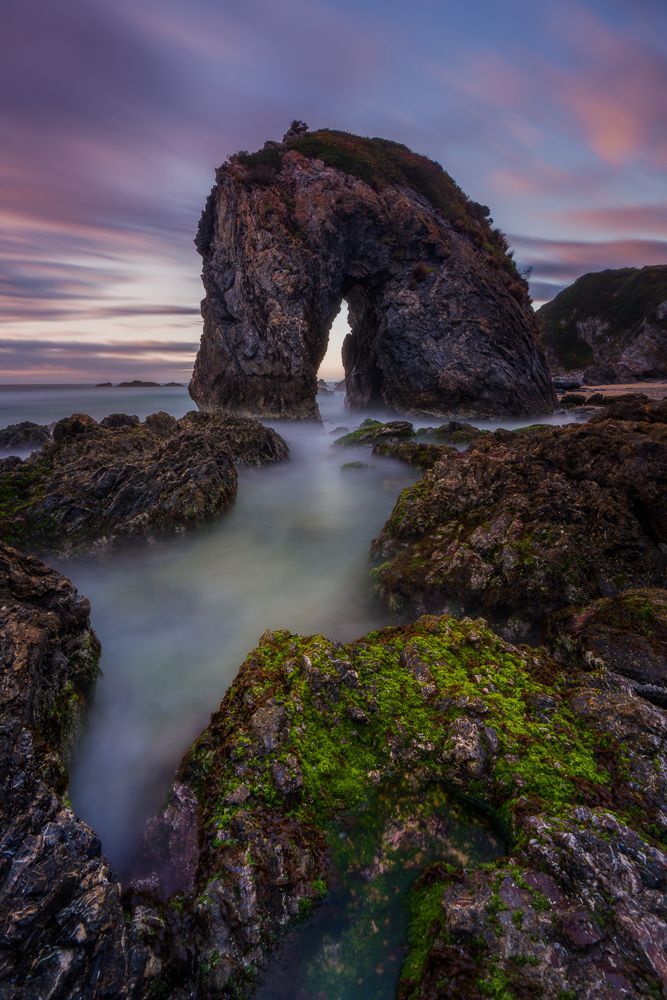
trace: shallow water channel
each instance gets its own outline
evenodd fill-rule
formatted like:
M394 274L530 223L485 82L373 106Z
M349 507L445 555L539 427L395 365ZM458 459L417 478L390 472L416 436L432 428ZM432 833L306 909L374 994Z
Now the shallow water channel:
M324 424L287 423L275 426L290 444L290 460L279 465L240 470L237 503L216 524L188 536L110 556L98 562L60 564L91 602L93 625L102 643L102 672L84 734L77 747L71 775L71 798L76 811L95 828L111 861L121 875L127 871L140 844L144 821L159 805L180 758L214 712L244 658L267 628L286 628L307 634L318 632L345 641L392 621L389 612L373 601L369 583L369 543L388 517L400 489L415 479L415 469L391 459L370 457L370 449L333 448L331 430L342 423L353 428L359 421L342 420L342 398L326 399L334 411ZM361 459L373 468L341 470L343 463Z
M78 561L59 565L91 601L91 619L102 644L101 676L72 767L70 795L76 811L97 830L107 855L120 875L128 871L139 847L145 819L157 809L181 757L215 710L244 658L267 628L280 628L347 641L392 621L391 613L373 600L369 579L369 546L391 511L399 491L417 478L415 469L400 462L370 455L370 449L332 447L336 427L357 427L361 417L345 413L342 392L319 397L323 423L285 422L275 425L290 445L290 460L279 465L240 470L238 497L233 508L214 525L189 535L150 546L143 545L93 562ZM361 460L372 468L342 470L344 463ZM179 413L186 407L181 394L172 400Z
M393 621L391 613L373 599L369 577L369 545L390 513L400 490L415 480L417 470L391 459L372 456L369 448L342 449L333 445L336 436L357 426L362 418L345 413L342 392L320 397L323 424L288 422L274 425L290 444L290 461L274 466L240 470L238 498L232 509L215 524L189 535L93 560L59 564L92 603L91 621L102 643L102 675L72 764L70 793L74 809L97 830L106 854L121 877L129 872L140 848L145 820L158 809L180 759L215 710L243 660L267 628L280 628L347 641ZM404 824L410 809L417 829L389 845L376 809L347 820L332 845L335 864L326 901L291 938L259 995L264 1000L309 997L343 1000L392 996L405 953L408 888L430 862L450 859L456 864L486 860L502 851L498 840L478 823L466 820L434 792L426 810L393 792L389 823ZM350 461L369 463L365 468L342 469ZM188 408L179 396L173 400L178 413ZM507 421L503 426L519 426L528 421Z

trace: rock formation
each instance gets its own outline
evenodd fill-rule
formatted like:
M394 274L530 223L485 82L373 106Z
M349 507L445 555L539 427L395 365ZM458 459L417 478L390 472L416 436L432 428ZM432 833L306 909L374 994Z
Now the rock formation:
M204 331L190 386L191 397L202 407L272 417L317 418L317 372L327 346L329 330L344 298L348 302L351 331L342 348L348 404L356 408L380 403L400 412L428 413L529 414L549 412L554 402L553 390L536 336L537 329L525 282L519 275L502 234L491 226L487 208L469 200L438 164L384 139L365 139L342 132L324 130L288 135L283 143L270 143L256 154L239 153L219 168L199 226L196 245L203 258Z
M346 646L315 637L268 632L243 666L210 724L185 758L162 816L150 824L149 857L155 872L144 883L176 897L182 917L181 952L161 970L165 994L200 969L197 996L245 995L257 970L294 920L304 916L327 890L337 819L373 801L377 790L388 787L387 803L405 779L419 804L439 780L485 804L511 832L510 858L482 871L439 863L424 872L410 903L417 930L403 972L400 995L407 997L546 996L616 997L619 983L629 996L650 997L667 975L662 943L667 929L662 901L667 882L667 858L655 841L667 828L665 808L667 717L599 663L594 670L573 667L564 686L560 668L541 650L517 649L499 639L481 622L429 616L410 626L374 633ZM383 864L369 856L358 880L358 894L377 892L373 872ZM335 984L354 975L340 953L335 966ZM402 835L392 819L386 838ZM493 983L503 983L509 993L489 992Z
M81 710L96 679L99 645L89 626L89 604L62 575L0 543L0 959L0 996L5 1000L35 1000L38 996L59 1000L138 996L131 984L142 981L149 954L141 939L150 937L149 908L126 923L121 900L121 887L114 878L94 832L74 815L67 799L67 757L78 726Z
M165 413L152 414L141 424L137 417L114 413L98 423L89 416L78 414L60 421L53 428L53 440L23 462L9 458L0 467L0 530L5 540L40 553L70 554L114 545L126 539L152 538L201 524L219 515L235 500L237 485L235 463L258 464L286 459L288 447L276 432L245 418L232 419L194 411L178 420Z
M553 372L581 372L585 384L600 384L647 379L667 378L667 265L603 271L584 275L537 311L541 340Z
M50 431L46 425L40 425L30 421L24 421L17 424L9 425L0 430L0 451L26 450L40 447L50 440Z
M667 828L667 717L599 659L571 664L567 678L545 651L511 647L480 621L425 616L413 625L376 632L348 645L281 632L267 633L243 666L209 725L185 758L161 813L148 825L145 869L123 895L92 831L73 814L66 799L66 758L80 711L96 675L98 646L88 626L88 605L67 581L32 558L0 548L2 793L0 814L0 996L15 999L85 1000L93 996L128 1000L249 997L255 977L285 935L325 897L336 866L358 865L358 892L373 904L392 855L382 851L360 863L335 833L342 817L377 810L382 845L429 830L432 792L445 782L455 795L473 796L508 834L507 857L480 868L458 857L426 868L411 895L413 933L398 992L405 997L515 996L652 997L667 983L664 946L667 858L658 845ZM395 813L396 789L404 783L411 793L414 810ZM336 982L355 971L335 966Z
M374 547L376 584L381 594L402 612L453 609L484 614L508 635L518 637L541 631L551 614L569 605L580 605L634 586L663 585L667 576L667 405L628 401L612 405L587 424L542 428L526 435L502 431L476 439L464 454L447 453L419 482L404 491Z

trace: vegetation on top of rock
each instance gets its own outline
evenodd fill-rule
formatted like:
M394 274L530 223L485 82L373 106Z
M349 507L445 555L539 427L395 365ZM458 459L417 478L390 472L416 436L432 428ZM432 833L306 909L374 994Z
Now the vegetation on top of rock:
M632 343L646 332L647 324L655 331L651 338L661 341L651 348L652 368L636 373L647 377L667 372L667 264L640 268L625 268L585 274L537 311L542 341L553 364L565 370L581 369L593 364L608 365L624 365L632 378Z
M249 169L251 180L270 181L272 171L280 171L284 154L293 150L308 158L321 160L329 166L358 178L380 191L389 185L409 188L423 197L447 219L473 237L518 277L511 250L503 233L493 226L489 208L470 199L439 163L412 151L403 144L378 137L368 138L339 130L321 129L314 131L287 134L283 143L273 145L253 153L241 151L232 158Z

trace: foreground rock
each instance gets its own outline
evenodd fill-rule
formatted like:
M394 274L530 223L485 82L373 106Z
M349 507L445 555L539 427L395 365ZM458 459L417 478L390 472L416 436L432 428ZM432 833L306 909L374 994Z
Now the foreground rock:
M352 867L359 895L381 908L383 881L402 844L416 876L436 846L445 862L428 866L411 897L412 940L399 987L405 996L486 996L498 984L515 995L605 997L652 997L667 978L664 963L666 857L656 843L666 832L666 714L634 693L623 679L603 669L571 668L567 682L542 650L516 649L490 632L483 622L430 616L409 627L388 629L345 646L322 638L268 632L247 660L210 724L185 758L161 814L148 826L146 868L130 893L122 896L92 831L73 815L66 798L68 748L97 671L98 646L88 624L88 606L64 577L4 546L0 550L2 796L0 802L0 996L14 1000L169 997L178 1000L249 995L256 974L288 930L326 896L333 864ZM511 838L509 858L477 868L469 853L452 851L439 818L441 783L481 803ZM336 833L343 817L368 811L382 838L369 856L367 835L355 854ZM334 962L332 987L356 973L355 947Z
M220 167L199 225L196 246L203 259L204 331L190 386L191 397L204 407L274 417L317 418L317 370L325 353L331 325L344 297L348 303L351 332L343 347L347 400L353 407L382 404L398 412L495 415L549 413L554 403L553 389L538 341L527 285L517 271L503 234L492 226L488 209L470 200L439 165L395 143L326 129L311 133L292 134L254 154L239 153Z
M0 543L0 997L21 1000L138 996L132 985L143 980L150 952L141 942L151 934L149 909L125 923L120 889L109 868L94 832L74 815L67 800L67 757L79 723L80 713L96 678L99 647L89 623L89 605L66 579L37 561Z
M588 424L544 429L521 435L501 431L473 442L465 454L447 454L415 485L403 491L373 550L379 564L374 573L379 592L397 608L406 611L448 608L485 613L510 635L523 636L542 629L548 617L561 608L616 594L632 586L662 586L667 578L667 405L628 401L613 405Z
M127 539L151 539L207 522L222 513L234 500L237 487L236 463L253 464L278 461L287 457L288 447L276 432L248 419L221 418L195 411L178 420L165 413L152 414L141 424L137 417L114 413L99 423L87 415L74 415L58 422L53 429L53 440L25 461L0 469L0 531L6 540L38 552L68 554L115 545Z
M440 781L484 804L511 833L510 859L477 871L449 858L424 872L412 898L413 927L411 947L402 975L401 995L421 997L503 995L610 997L622 985L632 997L650 997L667 976L661 945L667 930L663 905L667 860L654 840L666 833L665 714L602 669L570 671L567 684L543 651L519 650L498 639L482 622L431 616L405 628L386 629L346 646L315 638L268 632L243 666L216 715L183 762L163 815L150 825L148 861L153 870L139 886L174 898L170 908L182 914L181 953L164 966L161 981L166 992L187 981L199 961L198 996L246 995L255 974L291 923L321 899L331 874L331 834L341 816L375 799L375 789L397 790L407 780L417 803ZM375 879L384 865L381 851L359 874L358 893L377 893ZM354 950L337 952L332 988L355 975ZM494 982L508 986L508 994L488 992Z
M590 385L667 377L667 264L638 269L628 268L591 273L582 276L537 312L541 338L552 370L558 372L580 371L585 384Z

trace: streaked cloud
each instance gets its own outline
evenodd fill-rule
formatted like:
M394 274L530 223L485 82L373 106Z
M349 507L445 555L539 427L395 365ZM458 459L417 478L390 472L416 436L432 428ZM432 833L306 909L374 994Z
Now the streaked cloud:
M373 0L230 0L221 5L217 0L95 0L5 0L0 41L0 125L3 147L0 162L0 320L7 351L1 355L3 381L37 370L103 375L121 354L100 350L102 344L196 343L199 330L200 262L191 243L215 166L237 148L256 148L268 137L279 138L291 118L397 139L440 161L472 196L490 205L497 224L510 233L520 262L534 267L532 289L537 299L588 270L667 261L667 206L664 192L667 161L667 6L657 0L596 0L460 4L380 5ZM152 355L129 348L125 363L147 373ZM177 349L160 353L164 365L182 365ZM70 347L46 348L45 341Z

